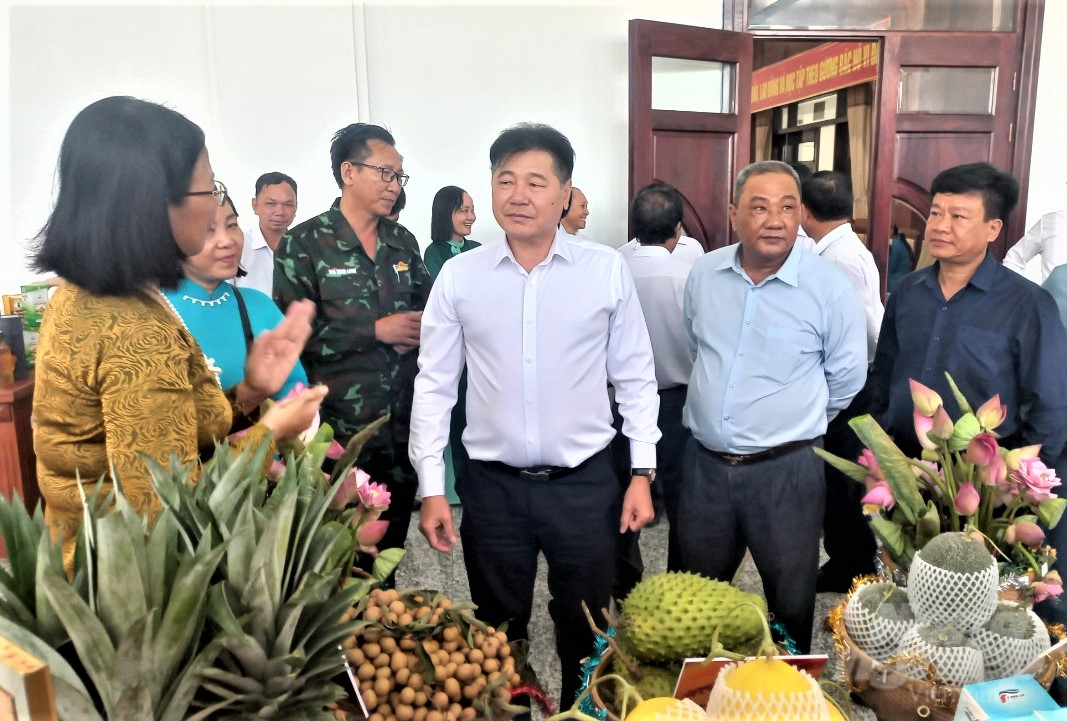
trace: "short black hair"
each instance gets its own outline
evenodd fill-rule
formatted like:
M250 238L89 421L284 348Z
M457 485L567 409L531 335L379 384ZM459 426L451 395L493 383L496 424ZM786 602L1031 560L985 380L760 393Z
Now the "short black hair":
M398 215L406 206L406 193L405 189L402 185L390 212L390 215Z
M450 241L453 236L452 214L462 206L464 190L456 186L445 186L436 193L432 203L430 236L432 241Z
M562 184L569 181L573 174L575 154L569 139L559 131L545 124L522 123L503 130L490 148L491 171L494 171L511 156L517 153L529 151L545 151L552 157L555 173Z
M256 181L255 186L255 195L258 196L266 186L285 183L291 186L295 195L298 195L297 182L291 177L283 173L275 171L262 174Z
M634 199L631 208L631 220L637 239L640 243L661 245L674 236L678 225L682 221L684 209L682 196L675 188L665 183L652 183L639 190Z
M1006 222L1019 197L1019 184L1013 176L986 162L978 162L955 166L940 172L933 180L930 191L931 196L939 194L978 194L982 195L985 221L996 219Z
M812 174L809 178L802 180L801 187L802 201L817 221L846 220L853 216L853 195L851 179L845 174L838 171L824 170Z
M186 203L193 170L206 145L202 129L177 112L164 106L130 97L116 96L94 102L78 113L67 130L61 146L58 167L58 193L52 214L36 238L34 269L51 272L97 295L133 295L150 283L173 288L183 276L182 262L186 257L173 237L168 209Z
M370 153L367 143L371 140L378 140L395 147L395 140L391 133L381 126L364 123L354 123L339 130L334 134L331 144L331 161L334 178L339 188L343 188L344 184L341 177L341 166L345 161L356 162L362 162Z
M775 160L754 161L739 172L735 181L732 199L732 205L737 206L743 193L744 188L749 178L758 175L777 173L788 175L795 181L799 194L801 183L797 170L787 163Z

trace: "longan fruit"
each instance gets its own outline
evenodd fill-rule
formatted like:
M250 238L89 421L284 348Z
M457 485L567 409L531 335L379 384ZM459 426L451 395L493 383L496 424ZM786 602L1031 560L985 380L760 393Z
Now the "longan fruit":
M457 703L452 703L445 714L451 718L458 719L459 715L462 711L461 705Z
M427 717L429 710L424 707L415 707L414 713L412 721L425 721Z
M442 683L447 674L444 666L434 666L434 678L438 684Z
M466 655L459 651L455 651L450 654L449 659L451 662L456 664L457 666L466 662L467 660Z
M371 605L365 610L363 615L366 620L379 623L383 615L381 607Z
M388 604L389 611L397 616L405 612L407 608L403 601L398 599L393 601Z
M387 678L391 677L392 673L391 669L387 666L382 666L375 669L375 678Z
M373 659L381 654L381 647L378 643L372 642L367 642L362 645L361 648L366 658L373 660Z
M426 716L425 721L445 721L445 716L441 711L437 710L430 710Z
M371 631L365 631L363 635L364 641L370 643L378 643L381 638L381 634L377 631L369 630Z
M429 701L426 691L420 690L415 693L414 701L414 705L422 707L425 707Z
M395 589L388 589L383 591L380 597L380 601L383 605L387 605L399 599L399 592Z
M432 656L434 654L439 650L440 646L438 641L434 638L428 638L423 641L423 647L427 654Z
M392 687L392 681L386 677L383 677L375 679L373 689L379 697L383 697L388 694Z
M485 658L484 652L479 648L474 648L469 651L468 657L469 662L474 664L481 665Z
M392 718L393 710L391 705L387 703L383 702L378 708L379 712L385 717L387 721Z
M392 655L398 648L396 639L390 636L384 636L379 644L383 653Z
M412 688L404 686L398 693L397 697L402 704L412 705L415 701L416 693ZM397 682L402 684L398 677Z
M458 680L454 677L450 677L445 679L443 686L443 690L451 701L456 702L461 698L462 694L461 687Z
M450 661L450 662L446 664L445 669L444 678L452 678L455 674L458 667L458 664Z
M470 681L474 676L476 672L474 667L470 664L464 663L457 667L455 676L459 681L464 682Z
M520 684L520 675L516 672L512 671L508 676L508 682L509 686L516 687Z
M407 686L418 692L424 687L424 678L423 674L416 672L412 672L407 681Z
M346 651L355 648L356 644L356 640L354 636L349 636L343 640L341 645Z
M386 721L385 717L382 714L375 712L368 717L368 721ZM348 719L347 714L344 718Z
M402 669L406 669L408 658L404 652L398 649L393 652L391 658L389 666L395 673Z
M439 610L434 610L431 614L429 621L430 623L435 625L441 623L442 617L442 612Z
M397 721L412 721L414 714L414 709L411 705L400 704L395 707L394 712Z
M491 676L494 672L498 672L500 668L500 662L495 658L486 658L482 665L482 669Z
M371 689L362 691L362 695L364 702L368 709L375 709L378 704L378 698L373 689Z
M394 679L397 685L406 686L411 673L411 671L406 664L401 669L396 670ZM410 704L410 700L405 702ZM413 689L411 694L414 694ZM410 690L409 688L404 690Z
M477 711L472 707L466 707L461 710L459 717L459 721L475 721L477 717Z
M503 674L499 671L494 671L487 674L489 685L497 682Z
M487 658L496 658L499 651L499 643L495 638L491 637L483 644L482 649L483 652Z
M501 643L498 650L498 656L502 658L510 657L512 649L508 643L504 639Z
M434 708L440 711L443 711L448 708L450 702L447 694L443 691L436 691L431 698L431 702Z
M437 606L440 609L449 609L452 605L453 601L445 596L438 601Z
M415 618L421 622L427 620L432 613L432 609L426 605L420 605L416 610L414 614Z
M390 666L391 658L389 654L381 653L374 657L372 660L373 665L380 668Z
M457 651L458 647L458 643L454 640L446 640L441 646L442 649L450 654Z
M397 624L401 626L406 626L410 625L414 622L414 618L410 612L404 612L398 616L397 620Z
M366 681L374 678L375 668L370 662L364 662L357 667L356 672L357 679L361 681Z
M460 629L455 626L449 626L444 628L441 635L445 642L454 642L458 640L460 636Z
M473 684L467 684L463 686L462 693L463 698L469 701L473 700L477 697L478 693L477 686Z

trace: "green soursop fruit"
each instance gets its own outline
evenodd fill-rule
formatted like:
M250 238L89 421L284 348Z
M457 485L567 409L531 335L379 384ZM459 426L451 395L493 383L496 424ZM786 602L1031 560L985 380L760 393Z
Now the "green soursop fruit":
M743 592L728 583L712 580L693 573L667 572L647 577L634 587L622 604L624 624L622 631L624 649L642 662L674 661L688 657L705 656L710 652L714 631L719 630L719 640L726 649L731 650L745 646L751 641L762 637L763 627L759 615L766 616L766 602L758 596ZM740 605L749 602L757 608Z
M641 678L636 680L624 663L617 657L613 657L609 672L619 676L636 691L645 700L652 698L672 697L681 669L681 662L664 666L647 664L637 665ZM607 681L601 686L604 699L609 703L614 713L621 714L621 695L616 693L615 682ZM630 710L634 705L631 701Z
M931 539L916 555L909 571L907 591L917 620L922 624L940 625L951 623L965 633L970 633L984 625L996 609L999 579L996 563L983 542L962 533L943 533Z

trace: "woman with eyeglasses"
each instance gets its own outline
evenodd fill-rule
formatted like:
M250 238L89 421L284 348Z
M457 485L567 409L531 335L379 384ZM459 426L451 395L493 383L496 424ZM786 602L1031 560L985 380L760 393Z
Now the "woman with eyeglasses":
M480 243L467 238L476 219L473 201L470 195L457 186L445 186L438 191L433 200L431 212L431 243L424 252L424 260L431 277L435 279L446 261L455 255L480 247Z
M273 406L253 423L255 408L285 383L310 333L313 304L295 302L278 327L259 336L249 351L243 380L224 390L206 355L162 294L183 279L183 262L201 253L226 189L214 180L202 130L179 113L155 104L126 97L110 97L87 106L73 119L61 146L58 169L59 187L53 212L37 239L36 269L54 272L64 280L46 309L39 339L33 409L34 443L46 520L54 535L62 535L65 565L71 569L76 534L82 519L81 483L91 488L100 480L106 494L116 476L130 505L153 520L160 507L143 455L165 465L174 453L183 464L191 464L235 425L251 426L240 443L257 443L272 433L274 441L294 437L308 427L326 391L317 387Z
M226 195L222 206L218 206L203 249L183 262L184 276L173 289L164 289L163 295L197 341L206 356L219 368L222 388L235 387L243 380L248 349L259 334L278 325L284 319L272 299L260 291L247 287L239 289L228 281L242 273L239 267L244 237L232 199ZM270 396L276 399L284 398L298 383L307 383L306 373L298 360L279 391Z

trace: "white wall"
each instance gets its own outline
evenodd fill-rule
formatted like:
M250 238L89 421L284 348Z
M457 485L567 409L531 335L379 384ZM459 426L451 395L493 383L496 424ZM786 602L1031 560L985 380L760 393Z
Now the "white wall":
M488 148L501 128L526 119L553 124L570 137L577 151L575 181L590 199L589 236L615 246L625 240L627 172L627 21L635 17L720 28L722 0L540 0L536 2L457 0L317 0L312 6L283 0L268 5L242 1L157 4L116 0L106 6L84 0L55 5L15 0L1 0L7 36L0 35L0 113L0 158L10 158L8 173L0 176L0 292L10 292L36 276L29 268L27 243L48 217L59 145L73 114L93 100L112 94L129 94L169 104L204 127L216 175L230 187L246 225L254 220L249 207L255 177L270 169L293 174L300 186L299 220L324 209L337 193L329 170L328 145L333 131L357 119L379 123L393 130L411 180L403 222L427 243L430 203L438 187L454 183L470 191L480 216L472 237L483 242L500 239L489 205ZM1028 218L1067 204L1067 147L1056 127L1067 106L1052 69L1067 67L1067 48L1058 40L1067 28L1067 2L1046 2Z

